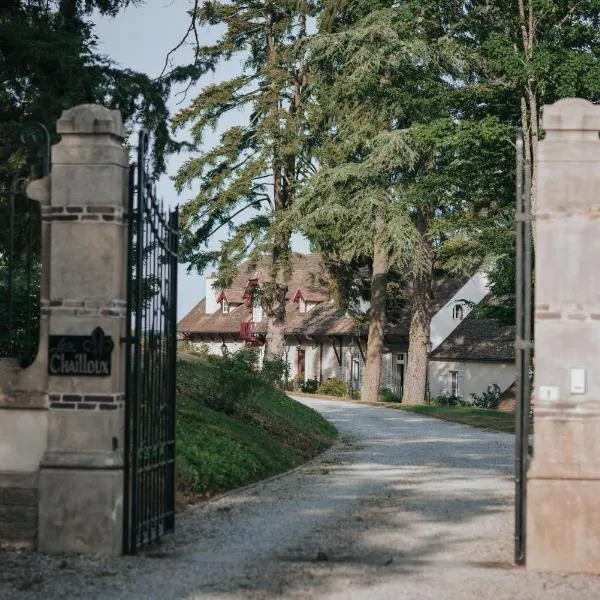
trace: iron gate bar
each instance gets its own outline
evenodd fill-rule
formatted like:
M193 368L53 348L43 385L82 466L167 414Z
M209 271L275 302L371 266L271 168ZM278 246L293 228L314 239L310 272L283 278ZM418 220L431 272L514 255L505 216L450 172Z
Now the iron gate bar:
M155 188L146 171L146 154L149 144L148 134L142 130L139 139L137 165L131 171L131 181L137 175L137 185L130 183L130 203L128 305L128 326L133 325L133 334L128 336L126 430L126 496L124 526L124 552L132 554L174 529L175 505L175 406L176 384L176 315L178 248L178 209L166 212L157 202Z
M527 474L529 459L529 431L531 386L530 381L530 373L532 350L532 226L531 203L531 164L529 160L524 160L524 143L523 132L519 128L516 143L517 152L516 159L516 334L515 347L516 375L515 448L515 537L514 560L519 566L526 563L526 518Z

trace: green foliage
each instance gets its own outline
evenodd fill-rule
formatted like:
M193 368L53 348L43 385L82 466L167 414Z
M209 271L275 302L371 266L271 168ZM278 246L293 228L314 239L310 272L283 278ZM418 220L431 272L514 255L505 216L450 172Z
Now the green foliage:
M308 379L300 384L300 388L303 393L307 393L314 394L319 387L319 383L318 379L314 378L315 379Z
M329 378L318 387L318 393L320 394L339 397L343 397L347 396L348 392L348 384L342 380L338 378Z
M14 272L11 291L9 289L7 267L0 264L0 358L5 357L16 358L24 366L29 366L33 361L37 353L39 341L40 305L40 262L35 262L30 268L26 264L18 263L13 265ZM12 309L12 326L10 332L8 328L6 312L9 304L9 295L12 295L11 303Z
M3 83L0 95L0 175L7 169L14 175L17 164L28 165L35 154L24 155L16 124L37 121L45 124L55 140L55 123L64 110L83 103L101 103L109 108L121 110L125 123L145 126L154 133L153 157L159 173L165 169L164 155L181 147L169 136L167 100L174 80L169 78L156 79L129 69L120 69L98 51L90 15L93 10L115 16L119 10L136 3L131 0L76 0L72 1L44 0L6 0L0 6L0 77Z
M468 405L466 401L460 397L446 394L442 395L431 398L429 405L433 406L448 407L455 407Z
M314 411L292 400L266 383L259 375L246 380L247 386L239 391L242 395L231 398L230 405L236 409L224 413L220 408L220 399L211 399L215 391L213 380L216 365L231 379L237 379L240 373L235 361L221 359L215 360L191 359L178 361L177 455L176 459L178 494L182 500L193 501L265 478L297 466L329 447L336 437L335 429Z
M254 258L267 251L273 258L273 279L287 268L291 228L275 229L282 211L290 207L293 201L297 182L310 163L306 156L303 126L307 83L303 60L307 18L314 12L311 2L284 1L264 4L235 1L205 2L195 14L198 26L214 27L219 37L214 44L197 48L196 62L210 64L214 70L223 63L241 63L240 72L226 81L205 86L191 104L179 111L172 123L175 129L191 126L193 141L198 152L184 163L174 179L178 191L194 188L194 196L185 202L181 210L182 240L181 249L184 260L200 273L211 263L218 263L218 285L228 287L240 263L249 254ZM234 113L245 112L244 123L227 126L215 148L200 150L206 134ZM214 251L207 248L212 236L225 228L231 235Z
M257 349L253 347L245 347L232 354L228 355L229 358L235 371L245 371L251 374L255 373L257 371L259 362L259 353Z
M451 407L418 405L412 406L403 406L398 406L399 409L414 413L421 415L429 416L448 421L455 422L475 427L495 430L510 433L514 433L515 429L515 415L511 413L507 413L499 411L465 406Z
M500 390L495 390L491 391L487 391L480 394L471 394L472 400L468 403L475 407L491 409L496 409L500 402L502 395Z
M379 398L381 402L400 403L402 402L402 397L399 395L394 393L390 390L386 388L382 388L380 391Z
M263 364L261 374L263 378L268 384L281 387L284 381L288 377L289 366L286 360L278 358L265 358L263 360Z

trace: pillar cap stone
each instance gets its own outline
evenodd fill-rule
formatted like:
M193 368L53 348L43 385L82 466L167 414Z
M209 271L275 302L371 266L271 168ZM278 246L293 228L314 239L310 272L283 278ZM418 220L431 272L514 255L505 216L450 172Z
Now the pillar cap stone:
M60 134L110 134L123 140L126 136L126 131L123 125L120 111L116 110L110 110L103 106L95 104L83 104L64 111L57 124L57 132Z
M547 130L566 130L589 131L600 131L600 105L596 104L584 99L578 98L566 98L558 101L551 105L545 105L543 112L543 128Z

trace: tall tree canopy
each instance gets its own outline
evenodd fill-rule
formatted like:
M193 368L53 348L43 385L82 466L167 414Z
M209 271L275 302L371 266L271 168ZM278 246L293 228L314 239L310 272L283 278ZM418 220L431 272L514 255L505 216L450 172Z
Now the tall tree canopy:
M308 181L295 208L293 220L303 223L307 232L324 248L334 248L349 260L362 257L372 264L371 304L364 397L376 401L380 382L384 324L386 315L386 278L390 268L401 273L412 316L405 402L424 401L433 272L440 267L462 275L473 267L474 257L463 252L478 234L479 220L498 200L491 159L499 170L498 156L508 147L506 128L495 118L465 120L459 113L459 89L466 59L462 46L450 35L451 27L462 15L451 7L436 8L433 3L372 1L360 3L328 2L321 21L320 34L309 44L315 103L311 111L311 126L320 143L316 154L321 170ZM479 174L474 164L483 166Z
M115 16L119 10L137 2L133 0L5 0L0 7L0 76L3 84L0 90L0 122L2 143L0 147L0 168L4 168L18 144L18 126L29 121L40 121L54 134L56 121L64 110L81 103L97 102L121 111L125 122L142 125L153 132L155 166L159 172L164 170L165 153L176 150L178 146L169 136L167 101L174 78L153 79L147 75L116 67L109 59L98 52L90 18L93 11Z
M208 1L201 5L195 15L198 25L220 26L222 33L216 44L197 48L197 61L204 63L212 62L213 68L222 63L241 61L241 72L227 80L205 87L189 106L179 112L174 121L175 128L190 126L198 152L181 167L175 179L178 190L192 189L195 195L184 204L181 214L183 231L182 246L184 259L201 273L208 264L215 263L219 266L219 285L224 288L231 282L241 261L249 255L256 258L267 251L272 258L272 284L262 287L260 300L266 308L268 322L267 355L281 358L284 347L285 301L289 268L291 227L278 228L280 214L292 205L298 183L310 162L306 155L303 124L307 89L307 74L303 57L303 43L307 35L307 20L314 10L312 3L305 0L254 1L244 2L235 0L230 2ZM247 123L226 128L215 148L203 146L206 132L219 126L223 117L242 108L247 118ZM207 243L212 234L228 227L232 235L215 251L208 250Z

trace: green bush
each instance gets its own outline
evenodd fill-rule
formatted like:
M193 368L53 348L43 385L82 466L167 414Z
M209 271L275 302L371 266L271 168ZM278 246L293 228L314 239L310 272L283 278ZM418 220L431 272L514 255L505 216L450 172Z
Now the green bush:
M316 378L314 379L309 379L302 382L300 386L303 393L315 393L319 386L319 382Z
M471 394L472 399L469 404L475 407L481 408L496 409L500 403L501 397L501 392L498 390L494 391L484 392L480 395L476 394Z
M379 398L380 401L385 402L402 403L402 397L396 394L390 390L386 388L380 389Z
M468 403L460 397L444 394L431 399L430 404L436 406L449 407L464 406Z
M318 393L325 395L340 397L345 397L348 393L348 385L342 380L338 378L329 378L323 383L318 387Z
M234 365L234 367L240 368L249 372L257 371L259 360L259 354L257 349L252 347L246 347L248 348L243 348L234 353L227 356L227 357Z
M287 379L288 369L288 363L283 359L273 358L275 359L263 359L263 365L261 374L266 383L282 388L284 379Z
M208 408L231 415L236 414L246 401L251 390L255 385L260 376L254 371L252 355L243 350L227 357L209 356L204 358L205 364L204 370L206 377L202 389L197 390L197 399Z

